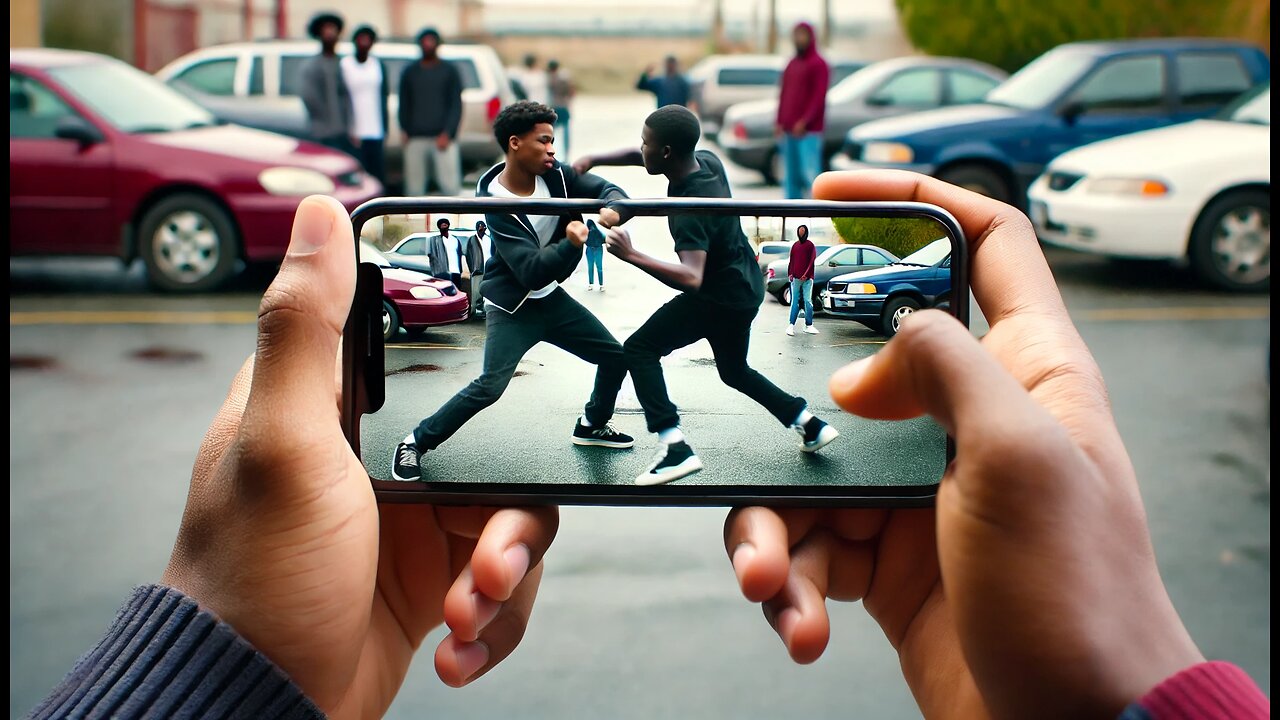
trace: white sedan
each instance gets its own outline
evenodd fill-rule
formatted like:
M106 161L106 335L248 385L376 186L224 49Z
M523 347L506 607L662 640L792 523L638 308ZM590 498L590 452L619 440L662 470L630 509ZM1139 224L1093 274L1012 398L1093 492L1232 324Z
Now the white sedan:
M1270 95L1268 84L1239 99L1214 118L1109 139L1070 151L1055 159L1029 189L1029 213L1043 242L1084 251L1119 257L1189 261L1196 273L1211 285L1230 290L1259 290L1269 288L1270 254Z

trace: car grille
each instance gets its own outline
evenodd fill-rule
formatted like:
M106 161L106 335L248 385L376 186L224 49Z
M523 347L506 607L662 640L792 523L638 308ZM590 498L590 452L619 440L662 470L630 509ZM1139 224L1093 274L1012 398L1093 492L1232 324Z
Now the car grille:
M1063 172L1050 172L1048 179L1048 185L1051 190L1061 192L1069 189L1081 180L1085 176L1078 174Z
M829 293L834 294L842 293L846 292L847 288L847 283L829 283L827 288Z
M852 160L861 160L862 146L861 144L847 139L842 149L845 155Z

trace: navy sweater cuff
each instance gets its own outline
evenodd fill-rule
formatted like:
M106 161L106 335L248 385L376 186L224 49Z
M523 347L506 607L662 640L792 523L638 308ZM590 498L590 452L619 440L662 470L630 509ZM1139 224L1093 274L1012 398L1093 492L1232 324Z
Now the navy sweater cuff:
M145 717L194 718L256 718L290 720L324 718L323 714L279 668L242 638L228 625L200 609L195 601L170 588L154 585L137 588L118 614L107 633L93 649L78 660L73 669L29 717L36 718L134 718Z

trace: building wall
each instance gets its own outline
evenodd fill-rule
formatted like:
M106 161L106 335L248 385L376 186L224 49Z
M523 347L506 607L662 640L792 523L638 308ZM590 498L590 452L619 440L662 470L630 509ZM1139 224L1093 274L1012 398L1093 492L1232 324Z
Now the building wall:
M41 16L39 0L11 0L11 48L20 47L37 47L41 45Z

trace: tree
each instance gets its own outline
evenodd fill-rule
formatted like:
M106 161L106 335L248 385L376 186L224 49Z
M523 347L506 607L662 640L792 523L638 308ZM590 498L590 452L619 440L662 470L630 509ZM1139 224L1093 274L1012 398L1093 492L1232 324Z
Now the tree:
M832 219L837 232L845 243L868 245L882 248L902 258L947 235L944 229L935 221L928 219L902 218L857 218L846 217Z
M895 0L903 30L917 48L932 55L968 57L990 63L1012 72L1056 45L1072 41L1144 37L1205 36L1246 38L1269 49L1269 3L1265 0L1223 0L1211 4L1194 0L1040 0L1034 3L1023 0Z

